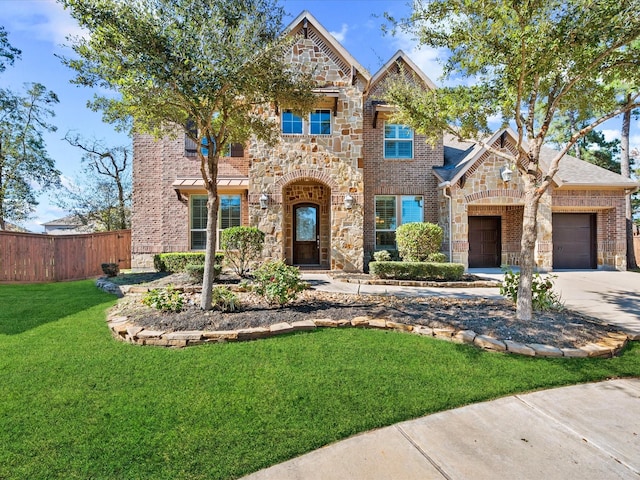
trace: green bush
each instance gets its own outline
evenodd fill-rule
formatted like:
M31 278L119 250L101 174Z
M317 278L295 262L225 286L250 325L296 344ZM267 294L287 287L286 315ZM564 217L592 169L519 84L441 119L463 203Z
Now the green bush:
M298 267L289 266L281 261L272 261L264 264L253 272L255 283L253 287L253 291L266 299L269 303L283 305L296 298L299 292L303 291L305 287L304 283L301 279Z
M224 312L233 312L240 309L240 301L237 295L225 286L215 286L212 291L212 306L218 308Z
M396 231L396 240L400 257L406 262L423 262L428 260L429 255L439 252L443 239L443 231L441 227L435 224L423 222L413 222L400 225Z
M224 251L226 261L239 276L245 277L251 264L260 257L264 244L265 236L264 232L255 227L238 226L225 229L221 232L220 243L221 247Z
M433 253L428 256L427 261L429 262L440 263L444 263L448 262L448 258L446 254L439 252L435 253Z
M189 275L190 280L194 283L198 284L203 282L204 272L205 267L204 264L187 264L184 271ZM215 263L213 269L214 267L214 280L217 280L219 277L222 269L222 265Z
M169 285L164 289L154 289L148 292L142 299L142 303L150 307L155 308L164 312L179 312L182 310L183 300L180 292L170 285Z
M458 281L463 277L464 271L464 265L455 263L412 262L369 262L369 269L371 274L384 279L415 280L450 281Z
M559 293L553 291L553 280L558 277L553 275L548 275L545 279L538 273L534 273L532 280L532 306L535 311L563 310L564 306ZM511 299L514 303L517 301L520 278L520 272L514 272L507 268L500 290L500 294Z
M381 250L373 253L373 257L374 261L379 262L388 261L392 261L392 257L389 251L385 250Z
M154 255L154 266L157 271L174 273L186 271L186 266L190 264L193 265L205 265L205 252L174 252L172 253L164 253ZM215 253L215 265L221 265L224 258L224 254L219 252Z

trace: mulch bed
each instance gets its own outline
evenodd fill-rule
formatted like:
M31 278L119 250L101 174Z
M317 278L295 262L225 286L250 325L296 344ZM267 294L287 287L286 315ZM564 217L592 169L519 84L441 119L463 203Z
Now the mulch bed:
M203 311L199 308L199 293L184 293L185 303L183 311L178 313L163 313L142 305L140 295L129 295L121 300L115 308L118 314L129 316L134 323L147 329L170 331L205 330L232 330L255 327L265 327L276 323L315 319L349 320L360 315L403 323L440 328L449 326L463 330L469 330L503 340L510 340L522 343L536 343L552 345L561 348L577 347L600 340L608 332L619 331L616 327L603 324L597 320L569 310L546 312L535 312L532 322L522 322L515 319L515 307L508 300L466 299L439 297L417 297L408 298L391 296L352 295L306 290L295 301L281 308L266 304L262 299L252 294L240 292L241 310L237 312ZM187 283L184 277L172 275L167 277L146 277L145 285L160 286L171 284L178 286Z

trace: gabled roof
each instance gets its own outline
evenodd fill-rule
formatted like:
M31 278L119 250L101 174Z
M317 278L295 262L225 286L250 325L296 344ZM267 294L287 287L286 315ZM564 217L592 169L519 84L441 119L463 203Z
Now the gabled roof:
M559 169L553 180L558 188L601 188L605 187L614 188L637 189L639 183L621 175L566 154L560 162ZM454 183L483 156L487 149L480 142L468 141L461 141L451 135L445 135L443 139L444 149L444 166L433 168L435 175L443 182ZM503 128L484 140L484 144L491 145L497 141L503 134L509 136L515 143L517 135L509 128ZM540 155L540 164L546 170L558 151L547 147L542 147Z
M437 88L431 79L414 63L404 51L398 50L385 65L384 65L375 73L371 79L370 84L372 86L374 85L390 71L390 69L400 62L404 62L422 81L429 89L433 90Z
M367 82L371 80L371 76L367 69L362 66L335 38L308 10L303 10L284 30L282 35L288 35L296 32L301 28L312 26L322 39L340 58L346 64L353 69L354 67L358 74L362 75Z
M81 226L82 222L78 216L73 214L67 216L49 221L41 224L44 226L72 226L70 227L77 226Z

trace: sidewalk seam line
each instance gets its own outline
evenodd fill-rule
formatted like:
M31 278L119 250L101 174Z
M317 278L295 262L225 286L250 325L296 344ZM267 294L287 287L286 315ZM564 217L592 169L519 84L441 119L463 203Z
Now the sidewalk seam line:
M616 462L628 469L636 475L640 475L640 472L636 468L622 460L597 443L593 441L559 420L554 416L548 413L523 399L522 397L515 395L514 397L526 406L535 412L548 418L565 430L572 434L596 450L599 451Z
M449 476L440 465L427 454L411 437L401 426L395 424L395 428L401 433L414 448L419 451L422 456L447 480L452 480L452 477Z

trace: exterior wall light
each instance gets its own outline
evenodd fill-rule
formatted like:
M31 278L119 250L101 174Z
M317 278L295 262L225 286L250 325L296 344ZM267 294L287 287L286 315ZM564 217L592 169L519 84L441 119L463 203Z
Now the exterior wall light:
M353 208L354 198L348 192L344 198L344 205L346 209L351 209Z
M268 196L264 193L262 193L259 200L260 204L260 208L264 210L265 209L267 209L268 205Z
M502 179L505 183L507 183L511 181L513 176L513 171L508 167L510 166L506 165L500 170L500 175Z

